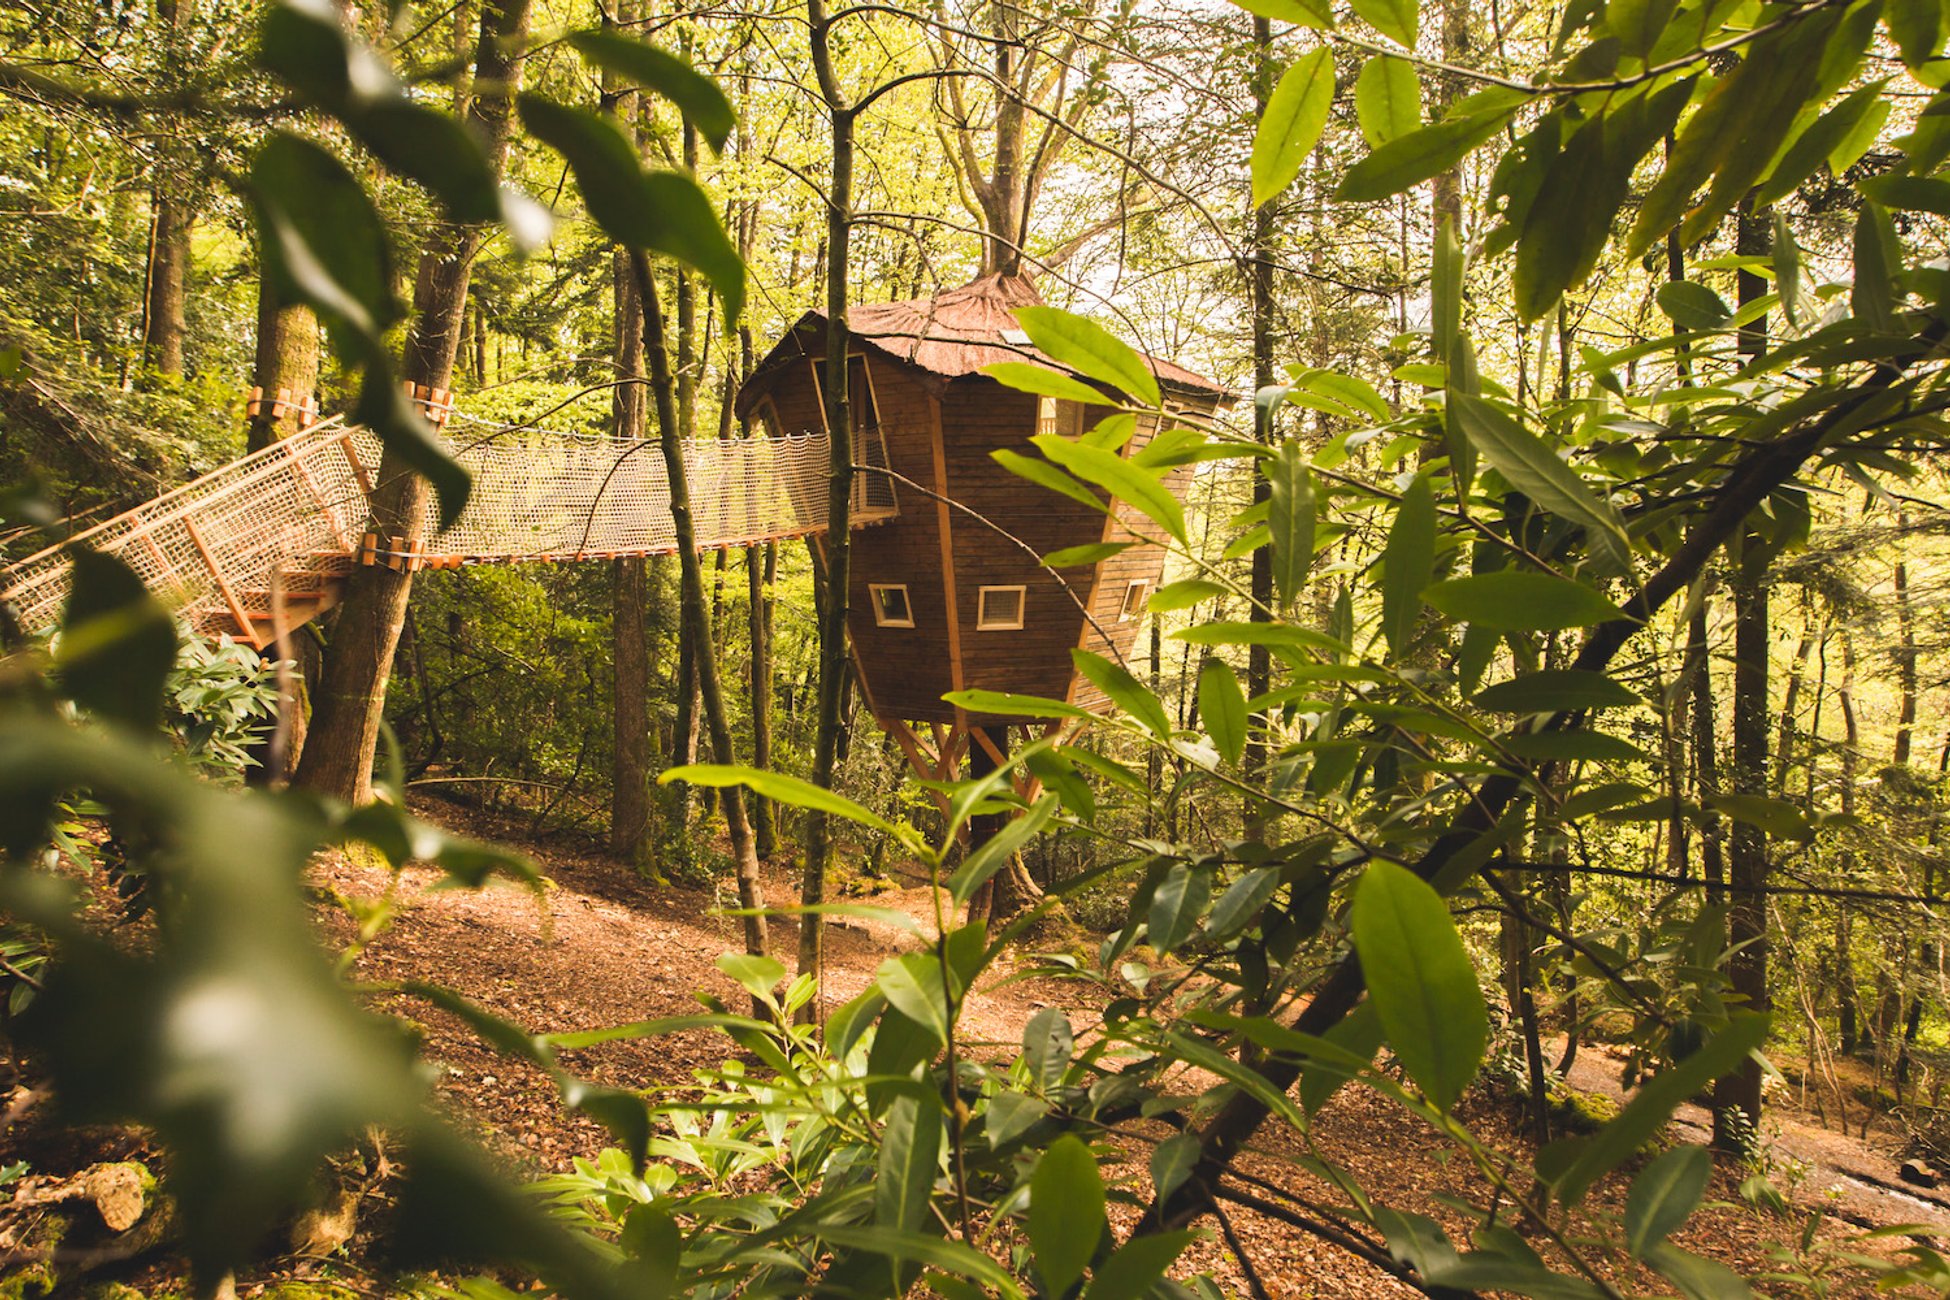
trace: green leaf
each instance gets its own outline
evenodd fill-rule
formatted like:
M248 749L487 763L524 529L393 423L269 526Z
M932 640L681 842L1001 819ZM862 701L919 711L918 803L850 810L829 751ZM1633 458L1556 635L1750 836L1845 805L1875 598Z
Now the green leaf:
M1417 185L1454 166L1463 157L1502 131L1516 107L1507 104L1436 123L1389 141L1349 168L1335 194L1343 202L1374 203Z
M875 1220L878 1225L906 1232L921 1232L928 1223L928 1206L939 1163L943 1126L940 1102L930 1089L920 1089L898 1096L889 1109L882 1132L875 1184Z
M1028 717L1052 719L1090 719L1093 715L1089 711L1061 701L1036 696L979 689L947 693L942 697L945 701L976 714L1006 717Z
M1079 566L1093 566L1119 554L1137 543L1122 542L1118 543L1091 543L1052 551L1042 557L1043 563L1052 568ZM1092 505L1101 505L1092 498Z
M316 310L342 350L359 351L357 340L372 342L401 315L394 292L389 237L364 188L333 155L311 141L283 132L273 133L251 162L251 189L265 269L282 301L308 304Z
M1751 795L1727 793L1703 795L1703 803L1732 819L1758 827L1769 836L1810 843L1814 838L1814 828L1805 812L1793 802Z
M686 60L648 43L616 32L594 30L571 33L567 39L588 61L656 93L673 103L717 151L722 150L737 122L732 105L716 82L699 72Z
M1840 18L1840 10L1828 10L1765 34L1748 46L1741 62L1709 91L1705 101L1681 130L1666 165L1646 196L1627 238L1627 256L1635 259L1682 220L1681 243L1697 243L1761 177L1804 103L1814 93L1826 43ZM1694 205L1694 193L1711 181L1706 200Z
M1024 1093L1004 1091L997 1094L990 1103L986 1116L985 1135L992 1150L997 1149L1021 1137L1048 1115L1050 1107L1048 1101Z
M1677 6L1677 0L1610 0L1605 9L1604 19L1606 28L1618 39L1622 52L1633 58L1644 59L1664 35Z
M1035 347L1052 360L1088 378L1098 380L1150 407L1157 407L1162 402L1156 380L1145 359L1095 321L1056 308L1033 306L1016 309L1015 316Z
M1421 593L1430 585L1435 561L1436 513L1432 487L1426 475L1418 475L1398 503L1382 558L1383 633L1392 659L1399 661L1407 657L1413 637L1415 623L1422 609Z
M1200 716L1220 753L1228 762L1236 765L1241 759L1246 741L1248 725L1246 703L1233 666L1214 656L1207 658L1200 670L1197 693Z
M1313 29L1331 30L1334 25L1329 0L1232 0L1235 5L1246 12L1277 22L1286 22Z
M1159 1283L1170 1266L1197 1237L1190 1230L1173 1230L1133 1236L1098 1268L1083 1295L1083 1300L1137 1300L1157 1294Z
M1162 472L1149 471L1131 463L1117 453L1084 443L1072 442L1057 434L1038 434L1030 440L1050 460L1077 477L1105 489L1117 499L1131 505L1183 545L1188 545L1182 507L1162 481Z
M1078 671L1105 693L1118 708L1138 721L1160 739L1169 739L1172 733L1170 721L1165 709L1154 694L1126 670L1098 655L1078 648L1072 648L1071 657Z
M1478 708L1495 712L1526 714L1621 707L1639 703L1639 697L1628 688L1599 673L1572 669L1553 669L1533 672L1490 686L1477 694L1471 702Z
M828 1220L820 1222L816 1229L817 1237L835 1246L883 1255L891 1259L912 1261L955 1275L969 1278L1007 1297L1020 1297L1023 1293L1017 1282L990 1257L961 1242L922 1233L903 1232L882 1226L849 1226Z
M876 971L875 985L891 1006L917 1025L931 1032L941 1044L947 1043L950 1032L948 1001L940 960L933 953L912 953L884 960Z
M1670 1150L1649 1163L1633 1181L1627 1199L1625 1215L1626 1244L1633 1255L1642 1259L1648 1250L1681 1226L1698 1206L1712 1174L1713 1162L1709 1149L1695 1145L1682 1145Z
M1270 647L1296 649L1307 648L1324 650L1338 654L1349 654L1349 646L1325 633L1291 624L1267 623L1212 622L1173 632L1169 639L1205 646L1232 645L1265 645Z
M1105 1187L1095 1160L1086 1144L1073 1134L1063 1134L1040 1157L1031 1176L1027 1227L1034 1263L1049 1295L1062 1296L1081 1278L1105 1230Z
M1077 402L1090 406L1103 406L1113 400L1100 391L1062 372L1029 362L1005 361L982 366L980 372L1009 388L1038 395Z
M174 620L127 565L115 557L77 547L71 550L72 579L53 662L62 689L76 705L98 718L144 732L155 728L161 716L166 684L177 658L178 638Z
M1356 82L1355 101L1358 122L1363 135L1370 147L1377 148L1414 131L1421 125L1421 90L1414 64L1407 59L1382 53L1372 57L1364 64Z
M1013 819L970 854L949 879L950 894L958 904L964 903L1029 841L1041 833L1053 818L1059 806L1057 798L1051 795L1040 799L1029 811Z
M1879 334L1894 330L1897 299L1893 281L1902 269L1901 249L1886 209L1876 202L1864 202L1854 228L1853 245L1854 275L1849 304L1855 316Z
M1172 865L1155 887L1147 914L1147 922L1151 943L1161 953L1166 953L1177 947L1193 934L1210 901L1210 878L1208 873L1191 869L1186 863L1179 862Z
M1930 61L1940 49L1942 40L1943 6L1935 0L1892 0L1883 6L1882 18L1906 65L1915 70Z
M1748 1300L1754 1294L1747 1282L1722 1263L1683 1250L1663 1240L1648 1250L1645 1262L1676 1285L1686 1300Z
M1575 762L1579 761L1632 762L1649 761L1649 756L1642 750L1621 738L1580 728L1575 730L1555 730L1519 734L1505 738L1500 742L1510 754L1535 762Z
M1385 1037L1385 1031L1372 1001L1363 1001L1321 1037L1342 1056L1316 1058L1303 1069L1299 1093L1301 1105L1309 1117L1317 1114L1338 1089L1374 1058Z
M644 173L635 149L612 120L590 111L566 107L532 93L519 96L522 119L532 135L562 155L573 171L590 216L609 237L631 249L665 253L702 271L724 304L727 320L734 322L742 311L746 268L725 233L712 205L692 178L673 172Z
M1282 76L1266 106L1256 131L1251 158L1252 202L1256 207L1279 195L1293 182L1324 130L1334 93L1334 71L1331 50L1322 46L1298 58Z
M1872 121L1878 130L1890 107L1881 94L1887 79L1880 79L1857 89L1806 127L1787 149L1755 196L1756 207L1771 205L1788 196L1861 131L1862 126ZM1853 158L1839 165L1829 163L1838 175Z
M1446 1113L1476 1075L1488 1041L1487 1012L1474 967L1444 901L1428 884L1408 870L1383 860L1370 863L1357 886L1352 911L1352 932L1369 989L1388 1042L1405 1069L1433 1105Z
M1594 494L1577 473L1540 439L1499 408L1482 399L1452 392L1447 398L1472 443L1504 478L1543 508L1585 529L1594 567L1609 576L1627 576L1631 567L1631 544L1617 509Z
M1163 1202L1183 1183L1196 1166L1200 1153L1200 1144L1196 1134L1180 1133L1163 1141L1154 1149L1149 1166L1154 1186L1154 1201Z
M838 816L906 841L905 830L852 801L799 778L780 773L733 765L691 764L666 770L657 777L659 785L680 782L703 787L744 786L765 799Z
M1031 1018L1023 1033L1024 1060L1030 1084L1039 1091L1052 1092L1060 1086L1071 1062L1075 1047L1073 1029L1061 1009L1047 1006Z
M379 436L387 448L398 453L412 469L429 480L439 501L438 527L449 527L464 509L471 495L472 477L450 454L447 447L393 377L382 343L375 338L367 344L360 390L352 414L355 423L363 424Z
M1531 571L1503 570L1446 580L1423 590L1422 600L1454 620L1504 631L1549 631L1588 626L1624 617L1623 611L1594 589L1554 575Z
M1692 281L1668 281L1660 286L1655 296L1660 308L1676 325L1695 330L1715 330L1725 326L1732 316L1732 311L1717 293L1706 286Z
M1550 1180L1556 1197L1567 1206L1575 1206L1595 1181L1619 1165L1659 1133L1679 1105L1694 1096L1719 1077L1733 1071L1764 1043L1770 1019L1765 1015L1735 1011L1728 1026L1698 1050L1643 1083L1618 1116L1593 1135L1569 1147L1574 1157Z
M775 958L762 954L726 953L717 957L716 964L719 970L756 997L770 997L778 985L784 980L786 973L784 965Z
M1352 6L1356 14L1382 34L1408 50L1415 49L1419 17L1417 0L1352 0Z
M1243 930L1250 924L1278 890L1280 883L1280 871L1277 867L1247 869L1221 896L1212 909L1208 924L1208 934L1215 940L1224 940Z
M1270 490L1268 522L1271 535L1274 585L1282 606L1291 603L1299 594L1312 563L1316 532L1316 503L1312 477L1306 462L1306 454L1297 439L1286 439L1279 448L1276 457L1265 466Z
M1939 178L1892 175L1884 175L1864 180L1859 189L1882 206L1901 210L1925 212L1940 217L1950 217L1950 182Z
M1033 459L1008 449L999 449L990 453L992 459L1014 474L1099 511L1107 511L1106 503L1093 494L1075 479L1046 461Z
M1202 579L1184 579L1159 588L1145 604L1152 613L1168 613L1190 608L1204 601L1229 594L1230 589L1221 584Z

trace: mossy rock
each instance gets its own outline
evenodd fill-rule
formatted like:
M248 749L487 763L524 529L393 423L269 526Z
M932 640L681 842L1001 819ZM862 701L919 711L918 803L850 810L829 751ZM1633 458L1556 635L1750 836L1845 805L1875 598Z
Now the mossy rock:
M1560 1087L1551 1091L1549 1105L1553 1126L1560 1131L1581 1135L1593 1133L1619 1116L1621 1106L1607 1095L1566 1087Z
M53 1293L59 1280L51 1266L41 1261L20 1266L0 1279L0 1300L38 1300Z

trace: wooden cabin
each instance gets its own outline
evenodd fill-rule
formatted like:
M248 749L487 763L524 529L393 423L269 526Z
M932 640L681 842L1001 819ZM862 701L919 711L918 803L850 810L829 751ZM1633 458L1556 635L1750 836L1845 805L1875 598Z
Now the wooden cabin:
M978 372L992 362L1030 360L1070 374L1031 346L1012 315L1018 307L1042 304L1032 281L1020 275L994 275L935 297L852 308L851 411L858 464L885 465L899 477L856 486L855 508L886 515L883 523L853 533L848 627L859 685L873 714L906 743L918 767L944 766L974 726L997 736L1015 718L965 715L941 699L949 691L978 688L1054 697L1094 711L1108 706L1100 691L1074 673L1070 650L1080 646L1114 659L1130 655L1148 598L1159 582L1165 556L1159 546L1138 545L1102 563L1050 571L1037 556L1091 542L1128 540L1117 520L1142 518L1124 506L1114 519L1013 475L990 457L1000 447L1036 455L1028 440L1037 433L1082 434L1109 410L1015 392ZM764 358L737 396L737 411L775 435L820 431L825 421L821 390L827 317L807 312ZM1168 362L1151 359L1168 406L1204 416L1230 398L1219 385ZM921 763L904 722L934 724L938 762ZM1157 429L1142 426L1123 454L1145 446ZM1169 484L1181 497L1192 471L1176 471ZM1034 556L983 520L1022 540Z

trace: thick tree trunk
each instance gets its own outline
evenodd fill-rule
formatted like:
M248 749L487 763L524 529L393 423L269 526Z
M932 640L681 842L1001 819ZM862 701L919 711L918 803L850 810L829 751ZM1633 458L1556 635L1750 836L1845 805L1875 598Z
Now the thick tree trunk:
M302 305L281 306L268 279L260 276L252 385L262 390L257 411L247 416L246 450L255 451L298 431L315 411L314 399L319 369L319 328L312 310Z
M316 696L313 723L296 780L319 792L360 803L371 799L371 773L387 687L411 588L411 574L376 565L356 568L350 576ZM416 314L403 359L402 380L442 389L450 388L474 254L484 233L477 227L444 226L431 235L422 254L415 292ZM527 28L530 0L485 0L475 63L479 93L469 100L468 121L483 142L496 175L504 169L512 126L512 104L520 79L519 39ZM381 461L371 508L373 529L383 536L415 539L421 535L429 484L389 449Z
M854 113L839 83L829 42L831 33L824 0L807 0L813 64L830 122L832 163L827 205L825 373L823 379L825 418L830 440L828 527L822 545L823 598L820 603L818 719L811 779L824 789L832 786L845 730L844 696L848 677L846 622L850 576L851 412L847 358L849 335L847 320L854 157ZM832 829L827 814L814 810L806 818L806 858L801 891L801 903L808 908L822 906L833 853ZM822 978L824 918L811 911L802 916L798 957L799 973ZM808 1004L806 1015L816 1017L820 996Z
M670 505L679 560L683 619L696 646L708 648L714 643L691 510L682 438L679 429L662 313L646 255L634 251L630 256L643 312L645 352L657 414L659 438L669 481ZM725 787L721 801L733 855L747 953L763 955L767 949L767 932L758 864L741 787ZM709 652L695 655L700 701L715 761L726 766L737 763L714 658Z

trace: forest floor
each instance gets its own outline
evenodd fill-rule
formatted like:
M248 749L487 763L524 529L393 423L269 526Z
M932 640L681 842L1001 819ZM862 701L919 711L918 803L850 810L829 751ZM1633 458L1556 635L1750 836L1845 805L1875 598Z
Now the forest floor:
M737 918L713 914L734 901L728 893L650 883L584 845L524 842L505 825L445 803L418 810L459 830L512 842L532 855L553 880L544 900L517 888L430 892L433 872L406 872L397 921L360 956L359 973L375 979L423 978L443 982L536 1031L571 1031L696 1011L696 992L712 991L735 1005L744 995L713 965L719 954L742 947ZM1784 1103L1767 1123L1770 1171L1792 1200L1796 1217L1788 1223L1743 1203L1736 1190L1748 1170L1720 1170L1711 1196L1717 1201L1677 1240L1689 1249L1721 1258L1752 1275L1775 1269L1833 1268L1831 1295L1849 1292L1848 1271L1833 1255L1864 1230L1902 1224L1926 1225L1938 1242L1950 1242L1950 1197L1901 1185L1893 1148L1824 1129L1814 1116ZM398 1008L427 1026L428 1053L443 1068L442 1093L533 1173L554 1171L607 1145L601 1128L558 1107L551 1084L537 1070L491 1052L457 1022L418 1006ZM1348 1088L1327 1105L1310 1136L1317 1154L1350 1168L1376 1200L1456 1222L1442 1195L1485 1201L1488 1187L1431 1132L1366 1089ZM1190 1268L1211 1271L1229 1294L1253 1294L1238 1254L1243 1250L1267 1293L1282 1297L1391 1296L1414 1293L1365 1262L1271 1218L1237 1207L1229 1212L1232 1241L1217 1233L1186 1256ZM685 1083L730 1055L725 1039L703 1031L644 1041L622 1041L567 1056L564 1063L598 1082L632 1087ZM1028 1018L1051 1004L1082 1013L1092 990L1077 981L1010 980L1006 962L970 998L962 1021L970 1037L1012 1057ZM831 922L826 993L833 1006L867 987L880 961L918 940L894 926L848 917ZM1294 1165L1308 1147L1298 1135L1268 1127L1241 1170L1317 1203L1338 1200L1332 1189ZM348 896L374 896L387 889L388 873L336 859L317 868L316 884ZM1510 1102L1479 1096L1464 1103L1462 1118L1493 1144L1520 1144ZM1586 1045L1572 1070L1574 1086L1622 1098L1617 1059ZM914 879L876 893L871 901L931 924L935 905L924 880ZM1795 1240L1809 1211L1824 1212L1813 1256L1773 1258L1766 1243ZM1687 1106L1675 1121L1675 1141L1702 1141L1706 1112ZM1612 1179L1591 1196L1595 1214L1622 1210L1623 1180ZM797 882L780 868L766 872L767 898L793 898ZM794 922L772 920L771 947L789 956L797 940ZM341 943L352 935L344 916L325 908L321 924ZM1136 1150L1124 1173L1142 1183L1146 1151ZM1658 1286L1644 1274L1626 1284Z
M446 985L536 1032L576 1031L695 1012L699 990L740 1004L744 994L713 965L719 954L742 948L737 919L716 913L735 901L729 892L650 883L577 841L526 842L517 828L451 804L416 801L416 811L453 829L510 844L534 857L552 882L541 892L499 885L478 891L435 889L437 872L410 867L396 883L387 871L328 854L312 870L322 937L341 948L357 934L344 900L370 904L391 895L392 923L358 955L357 974L371 980L423 979ZM1741 1200L1742 1167L1717 1170L1708 1205L1676 1240L1686 1248L1724 1260L1751 1277L1775 1271L1821 1273L1827 1295L1866 1294L1868 1285L1841 1256L1852 1249L1888 1254L1908 1239L1857 1240L1867 1229L1919 1224L1939 1250L1950 1238L1950 1195L1902 1186L1890 1134L1873 1128L1867 1141L1828 1130L1789 1099L1765 1125L1770 1175L1793 1202L1790 1218L1775 1217ZM1458 1218L1443 1198L1488 1204L1490 1188L1441 1138L1367 1088L1344 1088L1321 1112L1308 1138L1271 1124L1237 1165L1263 1199L1335 1204L1342 1196L1296 1163L1311 1154L1349 1169L1375 1201L1436 1216L1457 1236ZM599 1125L560 1109L551 1080L534 1067L493 1052L455 1018L403 997L384 1007L421 1025L443 1098L524 1178L561 1171L610 1144ZM1186 1253L1184 1271L1208 1271L1230 1295L1287 1297L1406 1296L1415 1292L1340 1248L1251 1209L1229 1206L1226 1223ZM732 1055L728 1041L709 1030L621 1042L564 1055L564 1065L594 1082L634 1088L688 1084ZM977 1050L1012 1058L1028 1018L1056 1005L1087 1022L1095 992L1082 982L1007 978L1021 967L1004 962L971 995L962 1021ZM337 1296L389 1294L355 1238L321 1259L288 1257L237 1280L239 1296L287 1296L329 1285ZM919 941L898 927L848 917L831 922L827 979L831 1006L866 988L881 960ZM1522 1151L1515 1104L1478 1088L1459 1107L1458 1116L1493 1147ZM1573 1069L1574 1086L1620 1098L1618 1060L1587 1044ZM914 879L876 893L871 901L932 923L935 903L924 881ZM145 1141L133 1135L72 1153L76 1169L90 1159L152 1158ZM1147 1141L1133 1138L1126 1161L1108 1171L1146 1194ZM1622 1213L1625 1179L1614 1177L1595 1188L1586 1205L1595 1217ZM1666 1287L1622 1261L1599 1262L1629 1288L1662 1292ZM1702 1141L1705 1113L1688 1106L1672 1126L1675 1141ZM797 884L782 867L766 872L767 898L790 899ZM772 921L772 950L789 956L796 943L796 924ZM169 1290L167 1265L129 1279L153 1295ZM1821 1214L1809 1254L1793 1249L1811 1212ZM1761 1287L1768 1295L1816 1294L1783 1280ZM57 1174L41 1153L35 1170Z

